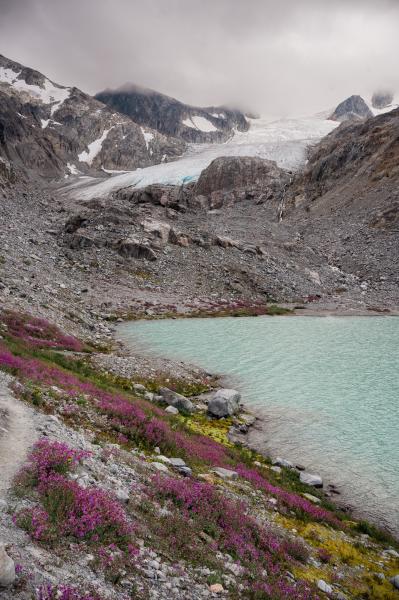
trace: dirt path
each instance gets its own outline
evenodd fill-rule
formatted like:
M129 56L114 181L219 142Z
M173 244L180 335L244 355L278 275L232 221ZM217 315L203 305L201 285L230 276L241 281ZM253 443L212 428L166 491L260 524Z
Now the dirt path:
M10 485L15 474L18 470L25 458L29 448L36 439L36 434L33 422L33 411L27 406L17 399L7 385L7 379L0 374L0 498L4 497Z

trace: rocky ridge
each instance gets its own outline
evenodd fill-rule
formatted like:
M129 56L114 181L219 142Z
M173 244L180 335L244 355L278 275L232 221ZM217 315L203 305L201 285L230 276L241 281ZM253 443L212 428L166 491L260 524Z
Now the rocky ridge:
M360 95L353 95L339 104L329 118L333 120L342 122L373 117L373 113Z
M0 56L0 157L23 169L32 177L59 178L77 174L111 170L135 169L173 159L182 154L186 145L180 140L169 138L147 127L140 126L129 118L111 109L74 87L70 88L53 83L41 73Z
M234 130L245 131L249 128L249 123L242 111L222 106L201 108L188 105L163 94L131 84L127 84L116 90L106 90L97 94L96 99L104 103L113 109L128 116L141 125L155 129L164 135L176 137L187 142L200 143L209 143L225 141L233 134Z

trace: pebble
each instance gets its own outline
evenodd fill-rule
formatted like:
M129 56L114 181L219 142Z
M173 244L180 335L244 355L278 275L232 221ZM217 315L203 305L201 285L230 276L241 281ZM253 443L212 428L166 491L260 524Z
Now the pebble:
M221 584L217 583L216 584L212 584L209 588L212 593L214 593L218 594L223 592L224 590L223 586Z
M317 504L321 503L321 502L320 498L317 497L307 493L302 494L304 498L305 498L312 502Z

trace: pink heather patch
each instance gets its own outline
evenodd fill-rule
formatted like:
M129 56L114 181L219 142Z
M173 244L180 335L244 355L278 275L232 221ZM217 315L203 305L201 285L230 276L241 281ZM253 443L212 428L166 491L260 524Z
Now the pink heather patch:
M192 520L197 524L199 530L211 532L215 549L228 553L241 564L244 570L243 575L249 577L248 588L251 592L247 598L272 598L278 600L282 598L296 598L300 600L308 600L317 598L306 584L301 582L297 584L287 582L282 571L290 566L293 557L288 553L289 545L285 539L279 537L266 527L260 525L254 518L249 515L245 504L225 498L211 484L185 479L166 478L159 475L153 478L151 490L148 491L149 495L161 501L173 503L186 517L188 523ZM265 580L264 571L268 572L266 585Z
M331 512L323 508L316 506L306 499L294 493L286 491L268 482L257 470L248 468L241 464L235 468L239 475L251 483L259 489L261 489L277 498L288 507L295 510L303 513L312 519L325 522L334 526L342 526L342 522Z
M228 452L224 446L207 437L199 435L189 435L173 430L167 421L147 415L138 405L123 397L102 392L96 396L99 397L98 404L101 410L113 418L113 425L121 428L124 435L138 441L143 440L151 447L159 446L165 451L182 451L188 458L197 459L219 466L225 465L229 463Z
M37 591L36 600L101 600L101 597L97 595L83 594L83 595L74 588L67 586L62 585L58 586L54 586L51 584L43 584Z
M126 545L130 539L132 528L128 521L124 510L120 503L108 492L95 488L83 488L74 481L70 481L57 474L52 474L41 482L38 488L42 503L52 521L56 521L58 529L61 535L74 537L79 540Z
M36 472L40 479L49 475L52 471L60 474L69 472L82 460L90 456L90 452L70 448L67 444L42 438L34 445L33 449L28 458L28 463L27 468Z
M3 317L3 321L7 326L10 335L24 342L27 346L34 347L63 349L80 352L83 348L82 343L74 337L65 335L54 325L43 319L7 311Z
M89 542L115 544L126 549L130 542L132 527L121 504L108 492L95 488L83 488L77 482L69 480L65 476L79 461L88 456L87 452L72 449L64 444L43 439L37 443L29 457L29 462L21 471L20 478L23 483L27 483L36 488L41 505L22 510L14 516L14 521L35 539L49 542L57 539L61 536L71 537Z

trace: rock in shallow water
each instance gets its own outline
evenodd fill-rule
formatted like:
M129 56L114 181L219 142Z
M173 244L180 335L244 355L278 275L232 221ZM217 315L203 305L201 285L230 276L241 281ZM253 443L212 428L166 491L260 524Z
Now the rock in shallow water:
M14 562L10 556L6 553L4 545L0 545L0 587L6 587L12 585L15 580L16 575L15 572L15 566Z
M300 482L317 488L322 488L323 486L323 482L322 478L318 475L314 475L306 472L301 472L300 475Z
M278 457L273 461L273 465L292 469L295 466L291 462L285 459Z
M209 401L208 406L208 413L215 417L220 418L231 416L235 414L239 411L239 406L241 395L236 390L230 389L219 389Z

